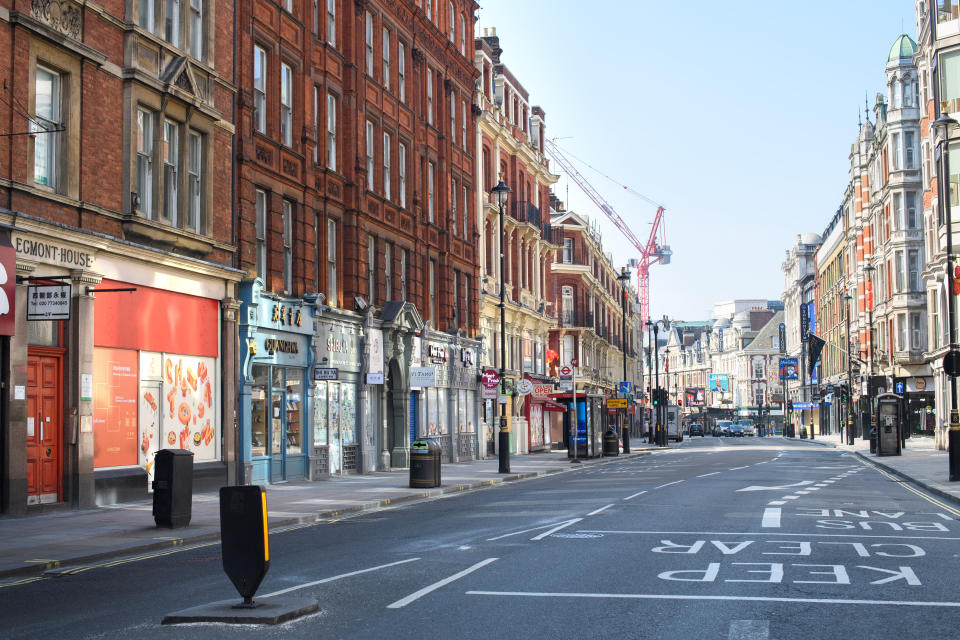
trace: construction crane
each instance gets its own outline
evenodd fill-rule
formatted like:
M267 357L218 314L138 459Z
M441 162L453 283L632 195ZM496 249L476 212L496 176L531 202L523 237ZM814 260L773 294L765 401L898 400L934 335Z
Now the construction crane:
M615 225L640 254L640 258L636 261L641 320L641 328L650 318L649 299L649 269L655 263L669 264L672 253L669 247L664 244L664 236L662 224L664 209L659 204L646 245L642 244L630 228L619 215L573 165L569 160L550 139L546 139L543 143L548 154L554 158L567 174ZM635 194L646 199L641 194ZM625 187L629 191L636 193Z

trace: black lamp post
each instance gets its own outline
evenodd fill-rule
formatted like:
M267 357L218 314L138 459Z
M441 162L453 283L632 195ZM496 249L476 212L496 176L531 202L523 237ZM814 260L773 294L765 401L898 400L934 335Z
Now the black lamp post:
M671 391L669 361L670 349L666 347L665 352L664 366L665 374L665 389L662 413L661 446L666 446L669 441L668 433L669 409L671 402L670 395Z
M850 304L853 298L848 292L842 298L844 302L847 350L847 376L846 409L846 419L845 423L847 444L851 446L854 444L855 433L853 425L854 421L851 414L852 410L851 404L852 388L852 358L850 342Z
M623 359L623 374L622 381L627 381L626 322L627 304L627 284L630 278L630 275L627 267L623 267L621 273L618 277L622 287L622 320L621 343ZM623 453L630 453L630 438L627 415L628 417L627 409L623 409L622 420L622 435ZM624 391L624 397L629 400L630 394Z
M959 122L942 113L932 124L933 128L941 131L938 147L942 161L938 164L938 201L943 204L946 233L946 276L948 308L947 313L949 348L944 358L944 371L950 378L950 416L948 436L948 457L949 481L960 481L960 414L958 414L958 396L956 376L960 363L960 356L957 352L957 346L955 322L955 306L953 290L954 262L952 254L952 207L949 177L949 130L951 126L957 126Z
M648 345L646 349L647 363L647 382L650 392L648 395L648 400L650 404L650 416L647 423L647 443L651 445L654 441L654 431L653 426L655 422L653 405L654 391L654 387L652 383L652 378L650 375L653 371L652 357L653 351L652 323L647 320L646 325L648 332Z
M862 425L863 433L864 438L871 438L870 434L875 420L873 404L874 351L874 336L873 313L874 301L873 280L873 273L876 269L873 265L868 263L863 269L868 278L869 290L866 298L868 315L868 332L869 358L867 388L867 394L869 423Z
M647 326L652 327L653 333L653 344L655 387L654 398L657 398L654 413L654 440L658 446L662 446L661 441L661 406L662 402L660 392L659 369L658 329L658 324L648 321Z
M513 190L502 181L502 173L498 184L492 188L499 210L500 299L499 303L500 315L500 363L499 372L501 388L500 392L504 391L505 345L505 294L504 209L508 196ZM506 414L506 404L500 402L502 393L498 393L498 402L500 413L500 428L498 436L499 458L499 473L510 473L509 433Z

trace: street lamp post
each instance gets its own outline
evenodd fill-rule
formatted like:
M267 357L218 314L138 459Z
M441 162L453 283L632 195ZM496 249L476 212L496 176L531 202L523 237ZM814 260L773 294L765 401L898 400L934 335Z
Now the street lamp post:
M948 308L947 313L949 348L944 360L944 371L950 378L950 418L948 436L948 468L950 481L960 481L960 413L958 413L958 396L956 376L958 360L955 321L955 305L953 287L954 266L952 240L952 205L949 187L949 153L948 134L951 126L957 126L959 122L942 113L932 124L933 128L942 130L938 146L941 158L938 164L938 178L939 202L943 203L946 232L946 276Z
M654 387L651 382L651 378L649 374L653 372L652 356L653 352L652 323L647 320L646 325L648 332L648 345L646 350L647 360L647 382L651 391L648 395L648 399L650 406L650 417L647 424L647 444L653 444L654 440L654 431L653 426L655 422L653 404L653 391Z
M622 321L621 344L623 359L623 374L622 381L627 382L627 363L626 340L626 316L627 284L630 278L630 275L627 267L623 267L618 278L622 286ZM624 454L630 453L630 438L628 424L628 417L627 409L623 409L622 420L622 441ZM624 398L629 398L629 394L624 389Z
M847 444L853 446L855 435L853 426L854 422L851 415L852 377L852 362L850 340L850 304L853 298L848 292L842 298L844 302L847 350L847 377L846 410L846 436Z
M867 392L869 424L862 425L863 429L863 436L870 439L870 432L874 425L873 390L874 364L874 336L873 313L874 302L873 283L873 273L876 269L873 265L868 263L863 269L868 277L866 301L868 314L868 334L869 356Z
M668 435L669 409L671 403L670 394L670 387L671 389L670 378L669 361L670 349L666 347L665 352L664 366L665 372L665 385L666 389L664 405L662 411L663 418L662 425L661 446L666 446L669 441Z
M492 190L499 208L499 248L500 276L500 299L499 303L500 315L500 364L499 371L501 391L504 391L505 346L505 259L504 244L505 240L504 227L504 209L507 199L512 189L503 182L501 173L499 182ZM506 413L506 403L500 403L502 394L498 393L498 404L500 412L500 428L498 438L499 456L499 473L510 473L509 434Z

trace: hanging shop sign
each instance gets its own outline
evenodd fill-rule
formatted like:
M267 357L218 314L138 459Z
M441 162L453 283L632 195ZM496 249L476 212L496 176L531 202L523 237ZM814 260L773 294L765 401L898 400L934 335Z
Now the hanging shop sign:
M433 367L410 367L410 387L432 387L436 386L436 369Z
M550 394L554 393L554 386L551 384L533 384L533 394L534 398L549 398Z
M317 381L334 381L338 380L338 369L334 368L318 367L314 367L314 374L313 379Z
M71 284L57 284L53 285L28 285L27 302L27 321L36 321L69 320L71 304Z
M15 308L16 292L15 288L16 260L16 253L4 235L0 240L0 335L12 336L15 332Z
M432 363L437 363L439 364L448 362L448 352L445 346L430 344L428 347L428 357Z
M382 329L372 328L367 328L366 339L369 347L368 352L366 384L384 384L384 367L383 342Z

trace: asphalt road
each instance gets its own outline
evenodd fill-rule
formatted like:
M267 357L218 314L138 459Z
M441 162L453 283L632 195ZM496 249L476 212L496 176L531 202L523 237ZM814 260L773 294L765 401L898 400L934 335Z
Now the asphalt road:
M176 610L236 596L221 568L218 545L154 554L149 558L96 565L62 576L0 587L0 628L6 638L195 638L220 636L270 638L651 638L781 640L960 637L960 511L840 451L776 438L690 438L668 452L579 468L563 473L271 534L271 569L257 597L307 596L320 601L319 613L276 627L203 624L160 626L163 616Z

